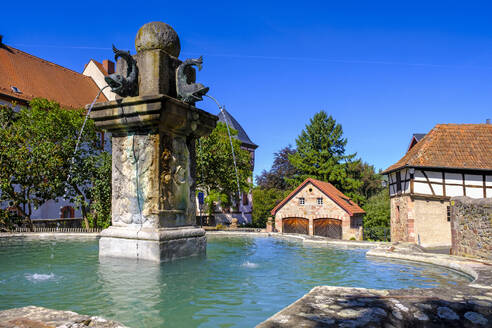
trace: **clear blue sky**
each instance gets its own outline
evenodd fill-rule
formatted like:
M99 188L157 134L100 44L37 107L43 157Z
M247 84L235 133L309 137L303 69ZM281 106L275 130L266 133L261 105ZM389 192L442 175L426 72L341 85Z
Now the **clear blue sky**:
M174 27L181 39L181 58L204 55L204 69L198 75L198 81L211 87L209 94L218 98L243 126L253 141L258 144L255 174L270 168L274 152L289 144L295 144L295 139L308 121L318 110L325 110L341 123L348 141L347 150L358 154L363 160L383 169L395 162L403 155L413 133L426 133L437 123L482 123L492 115L492 4L488 1L406 1L404 6L402 1L278 1L225 1L221 3L209 1L94 1L88 0L66 5L70 1L5 1L2 5L0 32L7 44L80 72L91 57L100 61L112 57L111 44L134 52L134 38L139 27L150 21L163 21ZM218 110L208 98L197 106L214 113Z

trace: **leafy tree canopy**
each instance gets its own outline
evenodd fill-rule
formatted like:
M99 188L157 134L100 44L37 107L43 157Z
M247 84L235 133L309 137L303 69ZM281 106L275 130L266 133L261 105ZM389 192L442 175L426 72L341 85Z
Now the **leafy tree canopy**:
M57 103L42 99L33 99L30 103L28 108L21 108L18 112L8 106L0 106L0 168L0 191L0 200L18 209L29 222L34 209L44 204L47 200L54 199L62 196L78 203L81 207L85 218L87 218L87 208L89 200L90 188L96 161L91 158L100 153L94 124L91 120L87 121L78 151L74 154L76 142L85 117L84 110L64 110Z
M252 215L252 223L254 227L265 228L267 220L271 215L271 210L282 200L288 195L290 191L286 190L282 190L274 188L270 188L266 189L259 187L255 187L253 190L253 197L254 203Z
M390 216L390 204L389 193L387 188L381 190L376 194L370 197L367 202L363 207L366 212L364 219L364 238L374 240L389 240Z
M201 190L215 199L220 200L222 204L226 203L233 204L233 200L238 200L238 194L237 180L231 148L231 145L225 123L218 122L216 127L209 136L200 138L197 142L196 147L196 163L197 189ZM246 192L250 190L251 164L251 157L248 151L241 148L241 143L236 137L237 131L230 128L238 172L240 189Z
M291 147L293 146L289 145L283 148L278 152L274 153L274 161L272 166L269 171L263 170L261 174L256 177L256 182L258 186L264 189L268 189L272 188L282 190L286 190L290 188L289 184L287 183L286 179L291 179L297 174L297 170L291 163L288 156L295 154L296 150Z
M350 166L356 154L346 154L345 147L347 143L347 139L343 137L343 130L341 125L337 123L332 116L328 116L325 111L320 111L311 118L309 123L301 133L296 140L297 152L289 156L290 163L299 171L294 178L287 179L292 187L296 186L309 177L329 182L356 202L360 201L361 197L357 194L357 190L362 186L362 182L356 179L350 175Z

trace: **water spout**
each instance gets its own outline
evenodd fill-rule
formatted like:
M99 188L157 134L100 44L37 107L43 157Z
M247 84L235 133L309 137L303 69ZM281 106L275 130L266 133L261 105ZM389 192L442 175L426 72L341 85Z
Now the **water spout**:
M209 95L205 94L204 96L205 96L213 100L217 105L221 113L223 114L226 125L230 143L231 149L234 165L236 175L236 179L238 192L238 199L239 199L241 192L240 187L239 176L237 166L236 158L232 141L232 138L230 132L229 123L227 117L224 112L224 106L220 105L220 103L213 97ZM243 220L245 220L245 218L244 211L241 211Z

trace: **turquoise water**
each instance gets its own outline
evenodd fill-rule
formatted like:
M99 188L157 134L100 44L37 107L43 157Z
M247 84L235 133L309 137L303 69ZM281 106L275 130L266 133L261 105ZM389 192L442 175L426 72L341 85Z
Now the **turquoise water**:
M403 262L385 261L366 258L364 249L345 249L330 247L311 247L272 238L230 237L219 237L213 236L209 238L206 257L188 259L159 265L118 259L99 261L97 240L70 241L65 239L49 240L0 239L0 310L30 305L35 305L64 310L70 310L85 314L98 315L117 320L131 327L252 327L296 300L317 285L351 286L373 288L394 288L447 286L452 287L458 282L470 281L466 277L442 268Z

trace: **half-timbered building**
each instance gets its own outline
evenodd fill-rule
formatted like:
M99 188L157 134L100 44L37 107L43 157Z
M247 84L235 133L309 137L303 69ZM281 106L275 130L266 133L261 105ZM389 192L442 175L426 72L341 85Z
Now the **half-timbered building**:
M302 183L274 208L270 213L275 216L275 227L278 232L285 233L294 233L323 236L338 239L351 239L362 240L362 228L363 218L365 211L349 198L329 183L309 178Z
M492 197L492 124L438 124L428 133L424 136L413 137L407 153L396 163L392 165L383 172L388 178L391 207L391 241L415 242L425 247L451 246L450 209L449 199L455 196L467 196L473 198L483 198Z

